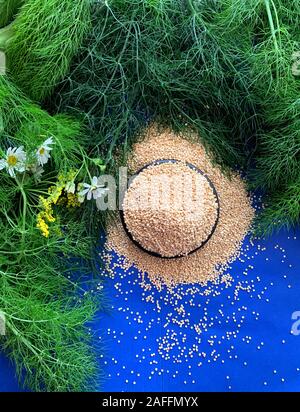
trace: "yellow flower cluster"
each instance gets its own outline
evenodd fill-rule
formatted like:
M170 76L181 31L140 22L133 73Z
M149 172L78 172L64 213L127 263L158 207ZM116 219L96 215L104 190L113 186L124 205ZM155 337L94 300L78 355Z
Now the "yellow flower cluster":
M46 199L44 197L40 196L40 200L43 210L38 214L37 219L37 228L39 228L41 232L44 237L49 237L49 227L48 223L56 222L54 221L56 220L53 215L52 203L50 198Z
M62 196L61 196L57 202L57 205L60 206L65 206L67 202L67 201L66 197Z
M57 183L53 186L49 187L48 191L49 195L47 199L46 197L40 196L40 206L42 210L37 217L37 227L41 232L44 237L49 237L49 223L55 222L57 220L53 215L53 205L60 205L62 206L66 204L67 207L78 207L81 205L76 195L72 193L68 193L66 197L62 196L64 190L66 186L67 182L75 180L76 175L76 171L71 170L67 174L59 174Z
M60 198L65 187L67 181L66 176L65 176L61 174L61 175L58 176L58 181L56 184L56 185L49 187L48 191L49 195L50 195L48 199L55 205L57 204Z
M51 204L52 202L55 206L57 204L62 194L64 187L60 185L56 185L58 186L53 186L48 189L48 191L49 195L50 195L48 199L51 199Z
M47 224L42 216L42 212L38 214L37 219L37 223L36 227L40 230L43 236L47 238L49 237L49 228L48 224Z
M68 208L75 207L80 207L81 205L81 204L78 199L78 197L77 195L72 193L68 193L67 196L67 206Z

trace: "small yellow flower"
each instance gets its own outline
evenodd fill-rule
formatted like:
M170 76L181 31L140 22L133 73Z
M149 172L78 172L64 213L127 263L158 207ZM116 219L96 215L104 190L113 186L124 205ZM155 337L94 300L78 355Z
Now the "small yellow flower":
M43 210L38 214L37 219L37 228L39 228L41 232L44 237L49 237L49 227L48 223L52 223L56 220L53 215L52 202L51 196L47 199L42 196L40 196L40 203Z
M63 189L63 187L57 187L55 191L52 193L51 198L53 204L57 204L58 201L61 196Z
M45 212L45 218L48 222L53 223L51 222L55 222L56 219L55 219L51 213L47 212Z
M44 212L40 212L37 217L37 223L36 227L40 230L43 236L47 238L49 237L49 227L45 221L43 215L44 217Z
M80 207L81 205L81 204L78 200L77 195L76 195L72 193L68 193L67 196L67 206L68 208L73 207Z
M53 209L53 205L66 205L67 208L74 207L79 207L80 203L77 196L73 193L67 193L66 187L69 182L73 182L76 176L77 171L71 170L69 172L64 174L62 173L58 176L58 180L56 184L48 188L48 192L49 196L46 198L40 195L40 203L41 211L37 217L37 228L39 228L41 232L44 237L49 237L49 224L54 222L58 219L54 215ZM56 224L53 231L59 231ZM63 197L63 191L67 195Z
M51 202L50 204L49 199L47 199L42 196L39 197L42 208L46 210L50 208L51 206Z
M57 205L62 206L64 206L67 202L67 201L66 197L62 196L62 198L61 196L57 203Z

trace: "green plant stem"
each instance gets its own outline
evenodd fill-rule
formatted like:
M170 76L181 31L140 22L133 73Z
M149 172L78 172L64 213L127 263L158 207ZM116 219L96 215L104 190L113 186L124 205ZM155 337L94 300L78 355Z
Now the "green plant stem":
M90 173L89 168L86 161L86 157L85 157L81 148L80 149L83 159L83 164L90 179L92 182L92 177Z
M269 23L272 35L274 42L274 46L277 53L279 50L278 44L276 36L276 32L273 19L271 10L270 5L270 1L268 0L264 0L267 12Z
M10 322L6 320L6 324L7 326L12 332L13 333L20 338L20 339L28 348L31 351L38 357L39 357L39 355L34 348L27 339L23 337L20 333Z
M27 197L23 187L24 174L22 182L19 181L17 177L16 178L17 183L19 188L22 195L23 201L23 206L22 221L21 240L22 250L22 254L20 254L19 259L21 259L25 249L25 242L26 224L27 204Z
M279 45L281 48L281 38L280 27L280 23L278 13L275 5L273 0L271 0L271 2L275 15L277 27L278 36L279 40Z
M43 364L44 364L45 368L49 371L50 374L52 374L52 372L50 368L47 364L43 359L43 357L39 350L24 337L9 321L8 323L8 327L23 343L29 350L31 352L38 358L40 363ZM50 362L52 359L54 363L57 360L51 356L48 356Z

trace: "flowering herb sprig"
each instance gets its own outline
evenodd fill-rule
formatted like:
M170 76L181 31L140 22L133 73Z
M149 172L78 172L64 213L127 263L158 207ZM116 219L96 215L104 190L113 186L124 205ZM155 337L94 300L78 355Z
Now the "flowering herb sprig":
M55 223L58 219L54 212L53 207L57 205L69 208L80 207L85 200L96 200L107 193L108 189L100 184L99 177L95 176L92 177L88 169L87 160L91 161L96 166L95 160L101 163L101 159L90 159L82 152L84 161L80 169L67 172L60 173L56 183L49 187L47 196L41 193L39 196L39 210L36 226L41 232L44 237L48 238L50 234L50 227L51 223ZM44 166L48 163L51 158L51 152L55 143L53 137L49 137L38 147L30 152L26 153L23 146L17 147L9 147L0 162L0 170L6 169L9 176L15 179L22 192L24 191L17 174L23 174L22 182L26 173L32 174L36 182L41 182L44 171ZM76 181L84 167L90 179L90 183ZM103 171L104 165L96 164Z
M31 172L37 180L39 180L44 171L42 166L48 163L50 158L50 154L54 141L52 137L49 137L38 147L34 153L27 154L24 150L23 146L13 148L9 147L6 152L5 158L0 159L0 170L6 169L8 173L12 178L16 178L17 173Z
M79 182L76 186L75 179L79 172L79 171L70 170L67 174L59 174L57 183L48 189L49 196L46 199L44 196L40 196L40 206L41 210L37 217L37 227L45 238L49 237L50 233L50 229L49 224L55 222L56 218L53 214L53 206L57 205L64 206L68 208L75 207L80 207L85 200L96 200L107 193L108 189L99 183L99 178L95 176L91 179L91 184Z

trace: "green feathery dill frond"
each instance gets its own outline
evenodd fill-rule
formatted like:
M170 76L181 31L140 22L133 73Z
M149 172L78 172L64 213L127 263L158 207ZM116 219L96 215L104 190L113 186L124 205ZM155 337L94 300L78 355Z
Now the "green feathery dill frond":
M31 98L36 101L41 101L52 92L57 83L68 73L70 62L78 50L82 41L90 27L90 0L26 0L13 23L14 34L7 45L6 49L8 70L13 77L16 84Z
M105 2L93 2L93 28L74 62L70 73L49 102L49 107L81 116L89 130L90 147L105 157L107 163L113 163L114 153L122 148L125 153L129 151L136 134L144 125L146 119L150 117L173 126L178 131L189 125L197 131L202 141L220 164L242 167L248 165L253 186L262 188L270 193L281 192L282 187L288 187L296 182L300 173L299 144L300 134L299 76L293 70L293 58L300 54L299 0L254 0L192 1L109 0Z
M74 163L78 162L78 157L80 154L80 144L84 142L83 131L82 126L80 122L65 115L60 115L52 116L25 97L15 85L10 80L8 76L0 76L0 113L2 128L1 136L9 138L14 138L14 141L24 144L30 150L42 143L48 137L53 137L56 143L53 153L53 157L56 167L64 170L72 167Z
M259 213L255 222L254 229L257 235L269 236L283 228L289 230L294 227L299 223L300 211L300 176L283 188L278 188L265 199L265 208Z
M134 2L127 0L118 1L112 0L105 2L94 2L93 11L93 28L73 64L71 72L48 104L60 111L67 111L73 114L82 115L90 131L90 145L95 147L105 156L107 163L113 162L113 156L116 149L122 147L125 152L129 150L135 134L144 124L148 116L173 126L177 130L183 129L188 124L197 130L202 140L215 155L218 161L228 165L242 164L248 149L245 143L251 138L255 117L253 106L248 90L249 66L239 51L239 46L235 38L226 34L226 29L221 33L215 21L221 9L219 3L209 0L201 2L170 0L160 1L138 0Z
M0 28L1 28L8 25L12 20L18 11L21 5L23 4L24 0L0 0Z
M99 212L91 222L94 212L92 202L88 203L81 209L71 211L68 207L57 204L51 224L51 236L43 237L37 226L37 217L40 210L40 196L49 197L49 187L56 185L58 176L82 165L84 154L80 144L80 123L64 115L51 116L23 95L7 76L0 76L0 96L1 130L0 149L2 158L7 147L23 146L27 153L35 153L39 145L51 136L53 140L53 148L50 159L39 182L29 173L18 174L15 178L10 177L6 170L0 171L0 307L5 317L7 334L0 339L0 347L15 363L18 376L23 385L35 391L85 391L98 389L101 376L96 359L98 351L85 323L92 321L101 304L102 294L91 293L89 286L100 283L95 278L83 279L87 273L95 272L97 262L95 248L102 216Z
M99 388L99 377L97 369L97 362L88 331L83 325L93 317L96 310L95 303L90 299L86 298L78 303L71 298L47 299L41 300L41 289L45 288L49 293L55 293L53 284L49 288L46 273L44 269L43 275L44 283L37 275L34 280L38 282L34 287L27 285L27 278L23 282L17 281L17 274L0 272L0 284L1 288L0 301L1 308L6 320L6 336L0 339L0 347L15 363L18 377L22 380L25 387L30 388L34 391L46 391L50 392L63 391L87 391ZM54 276L50 271L49 278ZM59 287L59 280L55 285Z
M250 2L231 2L233 8L232 13L236 18L231 21L241 21L243 26L248 26L251 34L248 45L244 50L251 67L250 88L260 121L256 134L255 168L251 170L250 177L254 188L262 188L266 193L266 208L258 217L257 224L261 233L270 234L274 228L278 229L284 227L288 228L299 221L299 213L300 195L299 190L300 160L300 72L297 68L300 60L300 33L298 29L300 22L299 1L295 0L290 1L286 0L277 1L267 0L259 2L254 0ZM233 23L238 27L239 23Z
M0 348L14 361L19 379L24 386L34 391L85 391L99 389L101 377L96 358L98 351L86 326L94 317L101 304L101 294L91 293L87 288L83 289L81 278L88 269L84 261L91 260L91 246L92 240L87 233L86 220L81 214L80 219L61 208L57 228L64 227L64 233L53 231L52 236L47 239L43 238L36 227L36 215L38 195L36 186L25 181L22 185L22 197L17 184L10 178L4 174L0 177L0 302L1 312L5 315L6 335L0 339ZM38 192L42 193L40 184Z

